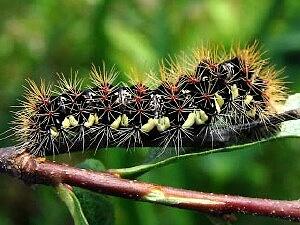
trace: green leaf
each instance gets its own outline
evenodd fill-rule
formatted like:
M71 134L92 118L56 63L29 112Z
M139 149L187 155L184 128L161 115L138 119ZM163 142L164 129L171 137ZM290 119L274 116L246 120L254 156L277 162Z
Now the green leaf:
M109 198L100 194L77 187L73 187L73 190L79 201L81 205L82 210L89 223L95 225L110 225L114 224L114 209L112 204L110 203ZM105 170L104 165L98 160L92 159L88 159L81 163L76 166L78 167L88 169L96 171L101 171Z
M252 142L229 146L222 148L213 149L205 151L173 156L163 160L157 162L149 163L128 168L116 169L111 169L110 172L119 174L122 178L135 178L153 169L165 166L179 160L185 160L191 158L208 155L208 154L225 152L229 152L237 150L242 150L251 146L252 147L258 146L263 143L276 139L277 140L281 138L300 138L300 119L296 120L288 121L282 123L281 130L275 135L271 137L264 139ZM296 109L300 108L300 93L290 96L283 107L285 111Z
M58 195L63 202L65 203L69 210L73 218L75 225L87 225L89 224L83 212L79 201L74 193L68 188L63 184L60 184L60 185L56 187Z
M300 119L296 120L294 120L286 121L282 123L281 130L278 134L277 136L280 137L293 137L291 136L299 137L300 135ZM296 93L298 94L291 95L286 102L284 109L286 111L300 108L300 93Z
M110 225L114 224L114 209L112 204L109 200L109 198L100 194L80 188L76 187L74 187L74 192L78 199L81 204L82 210L83 212L90 224L97 225Z
M101 161L94 159L88 159L83 162L79 164L77 164L77 167L85 169L87 169L95 171L103 171L105 170L105 166L103 165Z
M170 164L179 160L183 160L200 156L208 155L214 153L228 152L236 150L240 150L248 147L253 145L260 144L264 142L269 141L269 139L266 139L255 142L240 145L236 145L223 148L219 148L201 152L198 152L181 155L177 155L157 162L139 165L137 166L127 168L115 169L111 169L110 172L119 174L121 177L126 178L135 178L142 175L147 172L148 172L153 169L162 167ZM270 139L274 139L275 138L270 138Z
M110 225L114 224L114 212L113 205L109 202L109 198L94 192L86 190L81 188L75 187L69 188L63 184L60 184L57 188L58 195L67 206L74 220L75 225L86 225L90 224L97 225ZM80 168L88 169L96 171L101 171L105 170L104 165L98 160L92 159L88 159L83 162L77 165Z
M236 219L234 215L226 215L224 214L223 216L219 215L221 216L213 215L207 215L210 221L213 225L231 225L232 223L233 222L237 220ZM231 221L232 219L232 222Z

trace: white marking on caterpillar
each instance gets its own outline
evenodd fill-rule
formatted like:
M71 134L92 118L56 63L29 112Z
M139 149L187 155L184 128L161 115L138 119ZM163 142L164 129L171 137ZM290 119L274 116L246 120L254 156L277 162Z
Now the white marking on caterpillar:
M72 115L65 117L65 118L62 123L62 127L65 129L67 129L71 127L75 127L79 125L79 123L73 115Z
M250 104L253 99L253 96L251 95L246 95L245 100L244 98L244 102L246 105Z
M205 123L208 119L208 117L206 113L202 110L198 110L200 111L195 111L196 117L195 116L195 121L197 125L205 124Z
M50 130L50 134L52 139L54 139L58 137L59 135L59 133L56 127L51 127Z
M88 118L87 122L84 123L84 126L88 128L92 126L96 123L96 119L97 115L95 114L90 114Z
M141 131L147 133L154 129L157 125L158 123L158 119L149 118L147 123L143 125L142 124Z
M124 127L128 127L129 125L129 121L128 117L124 114L121 116L121 120L120 125Z
M233 84L231 87L231 91L232 99L235 100L239 95L239 91L236 84Z
M196 113L194 112L190 112L192 113L189 113L188 117L182 126L182 128L187 129L192 127L196 121Z
M122 118L122 116L118 116L117 119L114 120L114 122L112 122L110 126L112 127L110 128L117 129L118 129L120 125Z
M222 96L217 93L215 93L215 104L217 112L219 113L221 112L221 108L224 104L224 100Z
M192 91L185 89L183 89L182 92L184 94L188 94Z
M131 99L131 94L126 90L122 88L121 88L118 93L114 93L117 95L118 95L118 97L116 101L116 102L121 104L126 105L128 101L128 99Z
M70 128L71 124L70 125L70 121L68 117L65 117L62 123L62 127L65 129L66 129Z
M95 112L94 117L95 117L94 124L98 125L99 124L99 120L100 120L97 114Z
M235 66L230 63L227 63L223 65L223 68L228 71L228 78L232 77L233 74L234 76L234 68L233 70L234 67Z
M257 107L253 107L252 109L246 112L247 116L254 118L256 114L257 109L255 108Z
M79 125L79 123L73 115L72 115L70 116L69 117L70 125L74 127Z
M160 132L162 132L166 130L170 127L170 121L168 117L161 117L163 118L159 118L158 121L157 126L157 130Z
M155 115L155 118L159 118L162 106L162 95L157 94L153 95L152 93L151 97L150 106L151 110L153 110Z

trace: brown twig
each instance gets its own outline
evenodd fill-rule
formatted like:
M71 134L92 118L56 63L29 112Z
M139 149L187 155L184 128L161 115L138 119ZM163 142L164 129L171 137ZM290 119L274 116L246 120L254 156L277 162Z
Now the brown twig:
M120 178L117 174L112 174L104 172L95 172L43 160L30 155L25 152L21 153L17 153L13 147L0 149L0 172L12 175L30 184L42 184L55 186L62 183L87 189L99 192L104 194L142 201L171 206L172 207L188 209L206 213L220 214L239 213L251 214L281 218L296 221L300 221L300 201L286 201L251 198L200 192L186 190L130 180Z

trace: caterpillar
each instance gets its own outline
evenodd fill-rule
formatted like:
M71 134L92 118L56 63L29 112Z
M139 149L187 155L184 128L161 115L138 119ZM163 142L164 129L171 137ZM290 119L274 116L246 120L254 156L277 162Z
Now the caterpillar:
M243 48L232 48L229 52L201 47L189 55L185 54L179 57L168 60L161 64L159 80L152 72L146 75L132 74L130 84L116 83L117 73L115 69L105 70L105 66L101 67L92 66L91 73L92 87L82 88L82 81L75 75L69 79L60 76L59 81L54 90L42 80L40 85L29 79L24 100L19 111L15 113L14 125L13 129L22 148L26 148L31 154L40 156L71 152L76 150L95 149L117 146L131 147L150 146L158 146L162 148L173 147L177 152L186 147L195 147L199 148L214 147L219 143L225 143L229 132L233 133L237 142L250 137L258 130L250 126L253 121L263 121L266 125L260 128L260 133L268 131L271 124L269 118L277 114L280 106L286 98L286 89L280 74L266 59L262 59L256 44Z

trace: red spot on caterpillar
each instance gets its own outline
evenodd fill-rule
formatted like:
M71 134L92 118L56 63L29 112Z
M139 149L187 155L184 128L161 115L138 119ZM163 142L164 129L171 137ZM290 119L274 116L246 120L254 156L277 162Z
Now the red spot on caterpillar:
M142 99L142 97L140 96L136 96L135 95L134 100L136 103L141 103Z
M207 93L205 93L201 96L207 101L211 101L210 100L212 96Z
M188 83L195 84L199 83L201 81L196 77L189 77L188 79Z
M177 85L171 84L172 85L168 85L168 88L171 94L176 94L177 93L179 89L178 89Z
M138 114L139 112L140 114L144 112L144 109L141 108L137 110Z
M101 99L105 101L108 100L108 95L101 95L100 98Z
M143 95L146 94L147 90L147 89L143 84L139 84L136 86L136 90L139 95Z
M176 101L178 98L178 96L176 95L171 95L170 99L173 101Z
M50 101L49 103L49 98L43 98L42 101L45 106L49 105Z
M183 108L182 106L181 106L177 108L177 111L180 113L182 113L184 109Z
M112 108L110 105L104 108L105 112L109 112L113 109Z
M110 93L110 89L108 85L105 85L101 87L101 91L102 91L104 95L108 95Z
M248 86L252 86L253 85L253 81L250 79L246 79L246 83Z
M210 63L209 62L208 67L209 69L213 71L217 71L218 69L218 64Z

